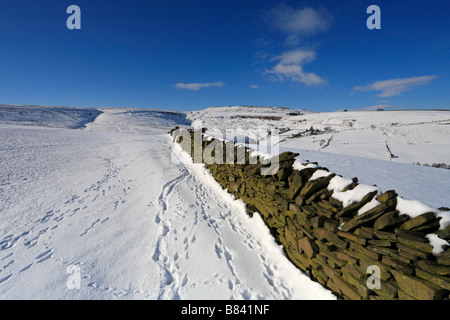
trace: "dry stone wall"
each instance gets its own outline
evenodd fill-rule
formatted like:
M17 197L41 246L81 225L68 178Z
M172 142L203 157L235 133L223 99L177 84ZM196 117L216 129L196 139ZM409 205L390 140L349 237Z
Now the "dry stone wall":
M431 300L449 299L450 287L450 251L448 246L443 246L443 252L438 255L433 254L433 247L426 235L433 234L444 240L450 240L450 225L443 229L435 212L428 212L412 218L396 210L398 195L393 190L382 193L375 191L369 192L359 201L346 206L334 197L328 186L336 174L331 174L312 180L313 175L318 169L328 171L326 168L308 167L302 170L293 170L293 164L298 154L284 153L278 157L278 170L272 175L261 175L262 163L250 164L250 149L240 155L245 155L245 165L239 157L238 146L233 147L234 164L226 164L226 145L223 141L201 138L202 151L218 150L211 147L221 143L224 151L223 164L207 162L206 167L221 186L246 204L250 215L259 212L275 238L284 248L286 254L293 263L313 279L336 294L339 298L356 300L367 299L408 299ZM194 157L194 144L187 141L189 136L194 142L194 131L179 136L180 130L171 130L174 140ZM374 207L358 215L359 210L374 199L378 201ZM358 186L359 181L355 178L342 192L349 192Z

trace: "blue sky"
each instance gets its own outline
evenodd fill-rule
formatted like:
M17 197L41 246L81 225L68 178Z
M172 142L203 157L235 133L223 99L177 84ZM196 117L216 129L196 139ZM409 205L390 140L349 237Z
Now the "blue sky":
M181 0L120 0L99 1L71 0L0 0L0 103L92 107L125 107L194 110L214 106L244 105L281 106L319 111L372 108L410 109L427 108L450 109L450 2L446 0L421 1L385 0L274 1L268 0ZM381 10L381 30L369 30L366 25L368 5L377 4ZM81 30L70 30L65 26L69 15L65 12L71 4L81 8Z

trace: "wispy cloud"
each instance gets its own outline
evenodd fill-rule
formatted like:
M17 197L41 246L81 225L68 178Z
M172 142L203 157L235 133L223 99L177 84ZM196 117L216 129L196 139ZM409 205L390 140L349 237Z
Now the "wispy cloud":
M259 89L260 87L260 85L252 84L254 85L250 85L250 88L255 89Z
M328 82L314 73L305 71L303 66L311 61L315 60L316 56L315 52L311 50L301 49L297 49L295 50L288 51L271 59L271 61L277 61L276 65L269 70L265 70L264 74L269 75L270 79L274 81L292 81L302 83L307 86L318 85L323 85Z
M375 82L371 84L363 86L357 86L353 88L353 91L369 92L370 91L378 91L377 97L385 98L400 95L404 92L409 91L413 89L427 84L438 77L437 75L426 76L405 78L399 78Z
M172 85L175 87L181 89L185 89L194 91L198 91L204 88L213 87L223 87L225 84L222 82L215 82L213 83L179 83Z
M267 17L266 17L270 25L276 30L286 35L286 43L292 45L298 45L300 37L311 36L321 32L324 32L328 30L333 21L333 16L324 9L316 9L308 7L297 9L291 7L285 4L281 4L267 12Z

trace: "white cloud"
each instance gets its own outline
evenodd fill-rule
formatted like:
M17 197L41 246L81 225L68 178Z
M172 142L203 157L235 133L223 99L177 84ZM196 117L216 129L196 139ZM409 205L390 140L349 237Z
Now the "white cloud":
M313 50L298 49L294 50L290 50L270 60L278 63L270 69L265 71L265 74L269 75L271 80L277 81L291 81L303 83L307 86L316 85L322 85L327 83L326 80L315 74L304 70L303 66L308 63L314 60L316 55Z
M198 91L204 88L213 87L223 87L225 84L222 82L215 82L213 83L178 83L174 85L174 87L182 89L192 90L193 91Z
M255 85L250 85L250 88L254 89L258 89L261 87L259 85L253 84Z
M315 9L310 7L306 7L301 9L295 9L284 4L281 4L269 11L268 15L268 19L273 28L287 36L286 43L292 45L298 45L300 37L314 35L318 33L327 31L333 21L333 17L324 9Z
M278 61L282 64L286 65L287 64L304 64L312 61L315 60L316 55L314 51L310 50L301 49L297 49L295 50L287 51L282 54L271 59L271 61Z
M409 91L417 87L422 86L427 84L439 76L433 75L430 76L426 76L406 78L400 78L381 81L378 81L368 85L362 86L357 86L352 89L355 91L359 91L363 92L376 91L381 92L375 96L385 98L399 95L404 92Z

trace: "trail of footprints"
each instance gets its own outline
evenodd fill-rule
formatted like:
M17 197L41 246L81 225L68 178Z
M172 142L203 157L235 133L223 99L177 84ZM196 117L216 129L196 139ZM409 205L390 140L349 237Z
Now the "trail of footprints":
M0 257L3 252L11 251L18 243L22 243L28 250L40 245L46 249L36 256L33 261L27 264L18 271L18 275L31 269L34 264L39 264L51 259L54 254L54 250L46 245L46 240L51 236L48 232L56 230L64 219L73 219L80 212L88 208L88 202L89 198L93 202L101 196L105 196L119 186L123 185L122 192L117 196L111 196L112 209L113 213L122 204L126 202L126 195L132 189L125 185L130 182L119 178L119 173L121 169L113 164L113 159L106 159L107 172L103 178L84 190L82 195L75 194L69 197L66 201L62 202L62 207L59 209L48 210L36 223L30 230L17 234L11 234L0 240ZM16 261L12 258L14 255L14 251L1 258L0 262L6 261L5 265L0 264L0 285L13 277L15 272L7 273ZM110 220L109 216L101 219L97 218L78 236L82 237L92 231L97 225L102 224Z
M233 253L223 242L223 237L221 233L221 222L226 221L232 231L238 233L250 249L260 252L264 252L263 247L249 232L239 225L228 205L218 201L219 211L212 210L205 199L209 199L211 191L201 184L193 175L188 173L187 168L182 168L180 175L166 184L162 189L158 201L159 211L155 218L155 223L160 226L160 232L152 258L161 268L160 278L161 282L158 299L180 299L183 288L189 289L202 285L221 284L227 286L230 291L230 299L252 299L261 297L247 288L243 288L241 279L233 264ZM232 277L228 278L218 272L211 278L196 283L191 281L188 274L181 269L180 265L185 264L191 257L190 247L195 244L197 237L195 230L198 223L205 223L213 230L216 240L214 247L215 253L219 259L224 261ZM263 277L273 289L275 299L287 299L292 296L290 291L285 284L274 276L278 266L271 261L262 253L258 256L264 268ZM183 206L184 199L176 191L178 185L182 182L187 183L189 187L195 194L197 202L188 206ZM187 222L180 230L172 226L181 220ZM174 246L180 249L174 253L170 246ZM178 196L178 201L171 200L174 196ZM150 206L157 205L153 202Z

